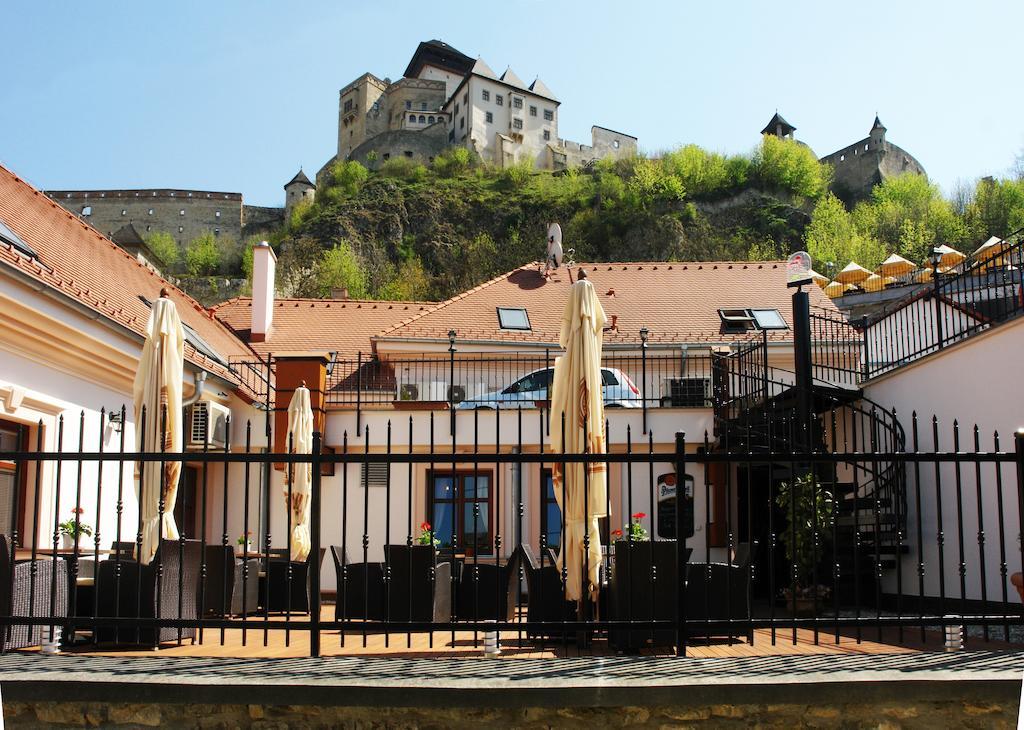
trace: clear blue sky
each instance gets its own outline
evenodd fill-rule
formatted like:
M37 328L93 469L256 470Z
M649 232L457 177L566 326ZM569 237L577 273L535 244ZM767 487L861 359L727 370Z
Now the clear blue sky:
M1024 99L1019 45L1013 34L1024 26L1024 2L741 2L510 0L503 2L267 2L256 0L212 2L36 2L9 3L4 11L4 61L0 70L0 161L43 188L178 187L242 192L250 204L281 205L284 185L301 165L312 174L335 152L338 90L363 72L399 79L418 41L438 37L472 57L481 56L499 73L510 65L527 83L538 74L561 99L560 136L587 142L592 123L635 134L647 152L691 142L730 153L750 150L776 107L798 129L796 134L821 156L866 136L877 110L892 141L908 149L946 191L957 179L1004 173L1024 146Z

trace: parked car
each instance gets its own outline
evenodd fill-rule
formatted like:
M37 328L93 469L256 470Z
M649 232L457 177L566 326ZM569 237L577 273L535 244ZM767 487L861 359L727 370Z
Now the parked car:
M502 390L485 393L459 403L456 408L469 409L484 409L529 407L538 402L549 401L549 388L552 381L554 369L549 367L536 370L524 376ZM605 407L642 408L640 392L629 376L617 369L609 368L601 368Z

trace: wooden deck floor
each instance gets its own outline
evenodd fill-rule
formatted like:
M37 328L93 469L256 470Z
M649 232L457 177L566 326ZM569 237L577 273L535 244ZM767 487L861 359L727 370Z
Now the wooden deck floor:
M837 644L833 633L819 633L816 642L814 632L808 629L798 629L795 643L791 629L776 629L774 643L770 629L755 630L753 644L737 640L692 638L686 654L693 657L740 657L796 655L861 655L892 654L942 650L942 635L936 631L929 631L923 644L919 628L904 629L901 642L896 629L884 629L880 642L877 629L865 628L859 642L851 632L844 632ZM67 653L103 656L157 656L284 658L309 656L309 635L304 631L292 631L289 637L284 630L250 629L244 633L236 629L217 630L206 628L194 644L187 639L180 645L166 642L159 650L81 646L70 649ZM417 657L483 657L483 633L474 636L473 631L456 631L454 638L450 631L407 633L370 633L364 638L361 632L348 632L343 640L338 631L322 631L321 636L321 656ZM617 652L602 639L595 639L586 649L549 640L544 645L524 639L520 645L516 632L502 632L500 655L504 658L540 658L613 655ZM996 639L994 630L992 641L984 642L979 638L967 638L967 649L1022 649ZM668 655L670 648L646 649L645 654ZM323 620L333 620L333 606L324 606Z

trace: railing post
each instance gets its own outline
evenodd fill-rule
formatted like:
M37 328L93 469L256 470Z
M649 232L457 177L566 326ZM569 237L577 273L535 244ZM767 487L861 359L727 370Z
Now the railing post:
M448 391L448 402L450 413L450 435L454 437L456 430L456 417L453 399L454 389L453 390L454 380L454 362L456 349L455 345L456 331L453 329L448 332L449 344L450 368L450 375Z
M799 287L792 296L794 343L794 356L798 411L798 426L801 432L801 448L809 451L811 447L811 401L813 381L811 358L809 295Z
M941 314L940 287L938 265L938 258L936 258L933 267L933 287L934 313L936 329L937 345L937 349L943 349L944 345L944 338Z
M869 320L867 315L862 315L861 320L862 346L862 382L866 382L870 377L869 353L868 338Z
M309 558L310 600L310 652L312 657L320 657L321 594L320 587L321 512L321 467L322 435L320 431L314 431L312 443L311 462L310 542L311 546Z
M1017 477L1018 507L1018 542L1021 558L1021 563L1024 567L1024 428L1019 428L1015 433L1015 446ZM1022 616L1024 616L1024 607L1022 607Z
M360 350L357 356L356 385L357 385L356 400L356 432L360 434L362 430L361 423L361 402L362 380L362 354Z
M639 332L641 340L642 371L641 378L642 418L643 433L647 435L648 429L647 398L646 399L647 385L647 357L648 339L649 331L646 327L642 327Z
M676 595L676 656L685 656L687 640L686 611L686 587L687 565L686 539L683 527L683 503L686 480L685 475L685 432L680 431L675 434L675 453L676 487L675 498L676 546L677 552L676 556L677 572L675 589Z

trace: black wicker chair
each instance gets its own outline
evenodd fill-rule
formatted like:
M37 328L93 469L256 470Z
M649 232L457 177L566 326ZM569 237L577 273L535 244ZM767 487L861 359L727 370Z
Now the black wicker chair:
M310 567L313 558L312 553L302 562L290 561L285 553L278 557L272 556L267 566L268 612L309 613L311 604ZM327 549L321 548L317 557L315 570L320 570ZM261 598L265 597L261 590Z
M14 548L8 535L0 534L0 616L40 617L51 616L62 618L68 615L69 580L66 560L58 558L55 562L51 557L38 557L35 562L35 575L33 579L33 564L32 560L14 561ZM11 625L0 629L0 651L38 645L49 630L48 626ZM59 626L63 623L58 620L55 625Z
M362 562L353 563L345 559L340 547L331 546L331 552L335 567L337 582L337 596L335 614L335 621L356 619L375 620L383 620L385 615L384 606L385 600L384 569L382 563Z
M161 540L158 550L150 564L143 565L135 561L106 559L99 564L96 582L99 605L98 627L95 638L96 642L157 647L162 643L185 638L195 639L196 627L102 626L102 618L125 617L198 620L198 595L201 577L202 543L198 540Z
M385 544L385 566L390 569L390 582L386 588L387 600L387 618L391 621L450 621L452 616L451 585L451 564L447 562L437 562L437 552L432 545L413 545Z
M531 546L524 543L517 547L513 557L523 562L528 593L527 614L527 622L546 622L552 624L566 620L575 621L577 614L576 602L565 600L561 577L553 551L546 549L542 566ZM553 626L545 629L531 628L527 630L528 637L561 637L563 633Z
M508 561L503 565L496 562L494 558L473 560L468 558L463 562L459 583L457 617L461 620L484 621L505 621L513 619L517 600L516 581L518 577L518 568L519 552L513 552Z
M221 617L233 615L237 616L256 613L259 607L259 574L261 562L258 558L236 558L232 547L221 545L207 545L205 554L206 558L206 574L201 602L207 614Z
M111 557L120 556L122 560L128 559L129 560L133 559L136 543L127 541L113 541L111 547Z

